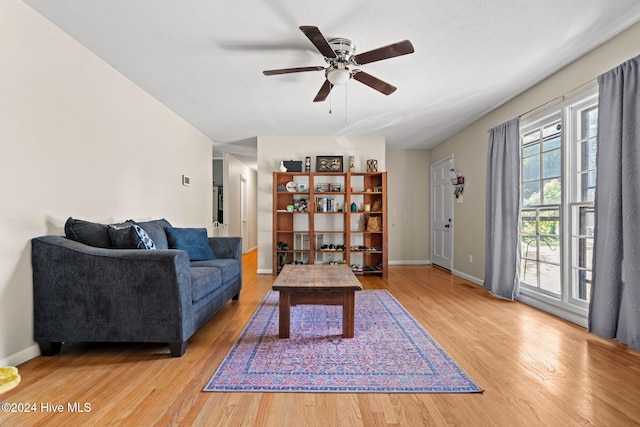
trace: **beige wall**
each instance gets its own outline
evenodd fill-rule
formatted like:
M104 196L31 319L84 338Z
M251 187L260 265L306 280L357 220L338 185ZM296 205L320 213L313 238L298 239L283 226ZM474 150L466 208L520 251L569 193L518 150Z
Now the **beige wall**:
M315 157L319 155L343 155L345 168L348 168L348 155L355 155L355 171L366 171L366 159L377 159L379 171L385 171L385 138L377 136L364 137L360 136L338 137L326 136L303 136L297 137L284 136L280 137L258 137L257 145L258 169L258 189L257 200L259 212L258 217L258 273L271 273L272 267L272 206L273 198L272 194L273 172L278 170L281 160L304 160L305 156L309 156L313 159L311 171L315 171Z
M523 114L564 94L586 83L623 62L640 54L640 22L566 67L526 92L501 106L431 150L431 163L433 163L454 153L454 166L465 174L464 204L454 204L454 249L453 270L460 275L483 280L484 276L485 215L486 155L489 129L506 121ZM473 255L474 263L468 264L468 255Z
M389 264L425 264L430 262L430 179L429 175L430 157L429 151L409 150L388 150L386 154L386 162L388 174L388 230Z
M30 238L45 234L63 234L63 225L69 216L103 222L165 217L176 226L211 227L212 196L211 191L211 141L19 0L3 0L0 4L0 62L0 142L2 146L0 192L3 201L0 205L0 365L19 364L38 354L33 338L33 322ZM181 185L182 173L191 177L191 186Z

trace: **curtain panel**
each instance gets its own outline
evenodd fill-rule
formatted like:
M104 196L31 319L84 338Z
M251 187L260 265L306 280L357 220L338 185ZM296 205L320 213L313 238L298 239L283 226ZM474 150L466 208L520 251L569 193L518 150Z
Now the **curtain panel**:
M591 298L589 310L589 331L605 338L615 339L640 352L640 89L640 55L602 75L598 78L599 92L597 171L595 202L595 227Z
M484 286L494 295L501 298L513 300L518 294L519 264L520 168L519 124L519 118L515 118L496 127L489 131L486 190L486 214L485 275Z

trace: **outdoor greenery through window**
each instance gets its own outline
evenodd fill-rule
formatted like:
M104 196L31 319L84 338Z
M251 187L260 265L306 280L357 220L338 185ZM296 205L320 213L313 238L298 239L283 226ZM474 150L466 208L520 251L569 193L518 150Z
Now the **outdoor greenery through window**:
M596 177L597 129L598 102L595 88L521 123L521 204L520 243L521 255L520 276L521 292L536 295L570 306L586 308L590 297L591 269L593 250L594 201Z
M522 136L522 173L521 250L522 257L521 274L521 281L541 291L559 295L561 290L560 212L562 196L562 125L559 115L554 115L529 131Z

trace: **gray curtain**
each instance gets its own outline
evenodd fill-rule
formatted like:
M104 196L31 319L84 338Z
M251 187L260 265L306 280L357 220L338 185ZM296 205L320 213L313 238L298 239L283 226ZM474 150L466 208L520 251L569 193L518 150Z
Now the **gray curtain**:
M513 300L518 293L519 267L519 217L520 195L520 155L519 132L519 118L515 118L490 130L489 135L486 188L486 230L485 273L484 286L497 297Z
M606 338L615 339L640 352L640 89L640 55L599 77L599 108L598 127L597 176L595 202L595 228L591 299L589 314L589 331Z

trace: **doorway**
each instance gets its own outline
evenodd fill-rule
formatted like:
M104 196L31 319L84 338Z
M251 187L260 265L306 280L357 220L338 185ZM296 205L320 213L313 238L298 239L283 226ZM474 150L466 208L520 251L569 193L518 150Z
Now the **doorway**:
M213 222L224 223L223 208L223 196L224 198L223 189L224 189L223 185L224 181L223 177L224 171L224 163L223 159L215 158L213 160Z
M450 176L450 172L453 167L453 157L451 156L431 165L431 204L432 208L431 217L431 262L435 265L451 271L452 267L453 239L453 191Z

